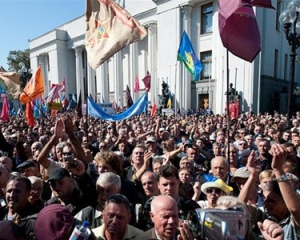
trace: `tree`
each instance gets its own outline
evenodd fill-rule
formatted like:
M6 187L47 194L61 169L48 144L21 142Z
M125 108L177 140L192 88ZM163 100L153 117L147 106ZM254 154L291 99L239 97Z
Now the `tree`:
M30 64L29 49L25 49L24 51L19 50L9 51L9 54L7 58L8 71L18 72L20 69L19 63L22 62L24 63L26 68L29 69L30 69Z

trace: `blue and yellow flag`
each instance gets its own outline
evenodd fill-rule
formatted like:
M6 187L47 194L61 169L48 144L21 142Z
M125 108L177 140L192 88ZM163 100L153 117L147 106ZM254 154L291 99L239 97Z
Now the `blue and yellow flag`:
M178 60L184 63L184 64L192 75L193 75L194 80L200 80L200 73L202 70L202 64L201 62L196 56L191 43L188 36L184 30L181 40L180 45L178 51L177 60Z

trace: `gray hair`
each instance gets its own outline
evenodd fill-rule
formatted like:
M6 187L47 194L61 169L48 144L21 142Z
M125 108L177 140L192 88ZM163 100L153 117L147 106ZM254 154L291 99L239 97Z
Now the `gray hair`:
M28 176L30 177L26 177L30 180L31 184L37 183L35 182L39 182L43 184L42 180L38 177L34 176Z
M34 142L31 146L31 148L35 147L36 149L37 150L41 150L43 148L43 144L40 142Z
M101 173L97 180L96 185L97 186L102 184L103 185L114 185L116 189L120 190L121 188L121 181L120 177L116 174L112 172L104 172L106 173Z

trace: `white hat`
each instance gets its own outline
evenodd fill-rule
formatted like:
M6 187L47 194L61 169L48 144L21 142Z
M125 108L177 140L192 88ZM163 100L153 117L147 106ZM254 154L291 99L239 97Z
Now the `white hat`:
M227 195L229 195L233 190L233 188L224 183L225 182L221 179L216 179L215 181L211 182L205 182L201 187L201 191L205 194L207 194L207 189L210 188L216 188L220 189Z

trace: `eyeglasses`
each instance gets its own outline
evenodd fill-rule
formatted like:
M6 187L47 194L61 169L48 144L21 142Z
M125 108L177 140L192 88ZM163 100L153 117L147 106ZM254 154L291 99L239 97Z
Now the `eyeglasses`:
M62 155L72 155L74 153L70 152L63 152Z
M239 143L239 145L248 145L245 143Z
M105 148L105 146L104 145L100 145L99 148Z
M237 152L235 151L231 151L229 152L235 154Z
M212 194L213 193L217 194L221 194L222 190L218 188L209 188L205 191L207 191L207 193Z

